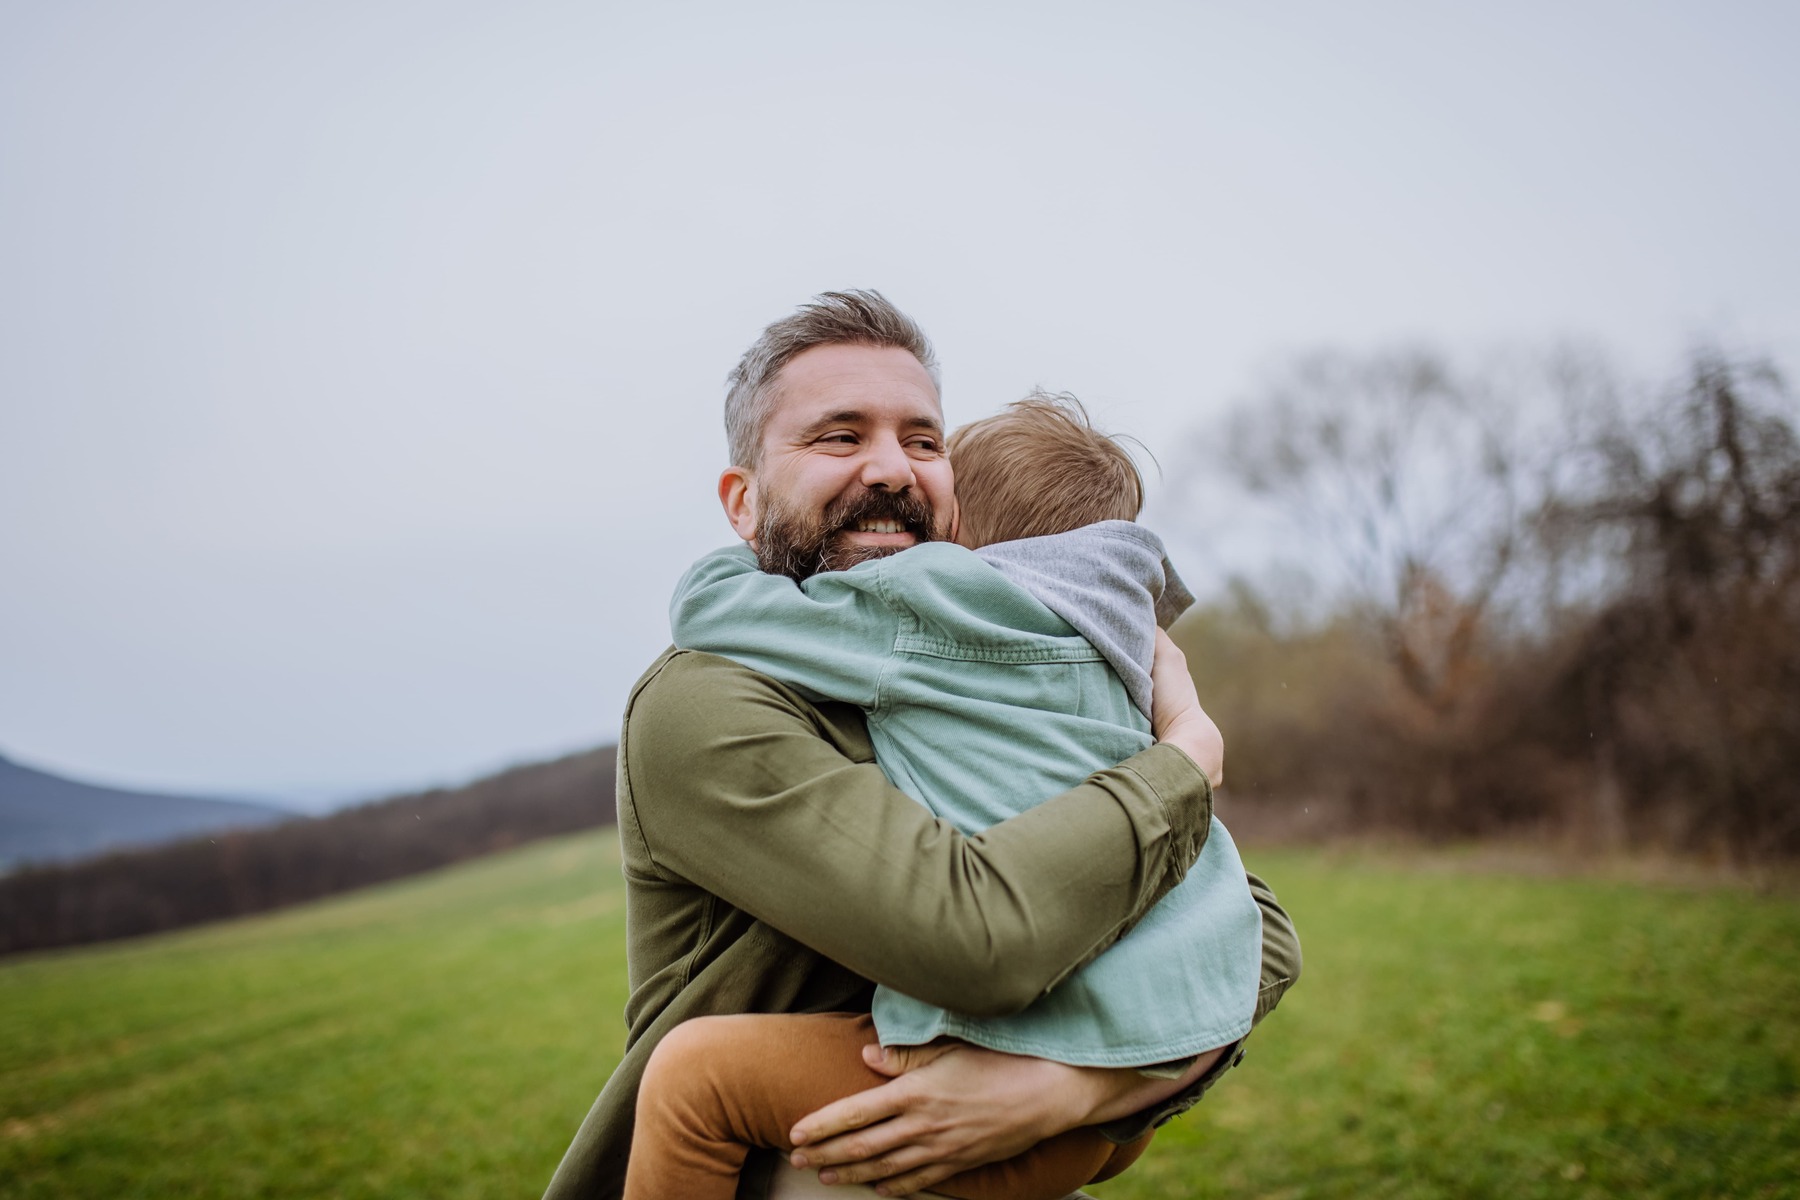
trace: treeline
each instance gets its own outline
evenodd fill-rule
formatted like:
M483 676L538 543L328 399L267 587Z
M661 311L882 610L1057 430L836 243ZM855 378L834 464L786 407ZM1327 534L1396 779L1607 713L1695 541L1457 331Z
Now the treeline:
M505 771L462 787L426 791L271 827L197 838L145 850L117 853L75 864L27 868L0 878L0 954L140 935L259 912L417 873L541 838L615 822L614 750L609 747Z
M1233 812L1287 799L1333 816L1324 833L1385 827L1434 836L1550 834L1602 849L1648 847L1739 862L1800 854L1800 447L1793 396L1767 364L1702 353L1673 387L1632 390L1592 357L1550 356L1530 370L1459 371L1437 356L1413 352L1363 357L1321 354L1294 364L1212 437L1211 469L1235 481L1240 520L1260 511L1308 548L1301 563L1276 556L1178 629L1205 698L1227 732Z

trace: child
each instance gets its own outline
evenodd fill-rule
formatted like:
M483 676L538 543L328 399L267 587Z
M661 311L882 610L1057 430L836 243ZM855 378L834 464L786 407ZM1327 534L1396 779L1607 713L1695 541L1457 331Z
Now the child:
M676 645L730 657L814 697L863 707L878 762L894 784L971 835L1149 746L1150 670L1159 615L1171 621L1192 598L1168 572L1159 539L1131 521L1142 506L1142 483L1128 454L1090 426L1074 401L1038 395L958 431L949 441L960 505L959 544L931 543L802 582L761 572L748 548L736 547L704 557L679 584L671 610ZM881 986L870 1015L724 1015L685 1022L660 1043L641 1082L626 1198L733 1197L749 1144L791 1151L787 1135L800 1116L885 1080L861 1061L863 1044L921 1045L942 1036L1076 1065L1148 1068L1172 1078L1226 1054L1250 1030L1260 972L1260 918L1233 843L1215 818L1199 862L1127 935L1016 1015L974 1016L948 1012ZM1149 1139L1115 1147L1095 1130L1078 1128L1007 1161L955 1175L933 1187L949 1197L1057 1197L1128 1166Z

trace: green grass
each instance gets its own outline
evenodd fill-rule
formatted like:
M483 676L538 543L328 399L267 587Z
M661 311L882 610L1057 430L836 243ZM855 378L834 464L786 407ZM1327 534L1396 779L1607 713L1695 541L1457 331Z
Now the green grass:
M1800 902L1727 890L1688 890L1425 869L1363 856L1287 851L1249 855L1292 909L1306 946L1306 978L1253 1040L1248 1060L1122 1179L1094 1190L1109 1200L1167 1196L1800 1196ZM536 1196L621 1048L623 898L611 832L578 836L290 912L140 942L0 962L0 1195L11 1197Z
M1800 903L1725 890L1700 891L1399 868L1363 857L1290 852L1250 854L1294 915L1306 951L1304 980L1252 1040L1245 1064L1188 1117L1167 1128L1137 1169L1100 1190L1108 1200L1143 1197L1256 1196L1526 1197L1539 1196L1796 1196L1800 1186Z
M282 913L139 942L0 963L0 1195L27 1197L537 1196L623 1046L623 894L611 832L552 841L469 865Z

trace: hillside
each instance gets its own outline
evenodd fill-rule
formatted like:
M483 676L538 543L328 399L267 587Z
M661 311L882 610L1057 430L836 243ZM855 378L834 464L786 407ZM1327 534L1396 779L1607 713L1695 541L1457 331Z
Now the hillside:
M271 827L221 833L75 863L27 867L0 878L0 954L140 935L268 910L410 875L546 837L614 821L613 748L606 747L547 762L520 766L463 786L400 796L311 819L293 819Z
M295 814L266 805L234 800L211 799L133 791L82 782L23 765L0 754L0 873L20 863L66 861L126 847L145 845L203 833L263 826L291 818Z

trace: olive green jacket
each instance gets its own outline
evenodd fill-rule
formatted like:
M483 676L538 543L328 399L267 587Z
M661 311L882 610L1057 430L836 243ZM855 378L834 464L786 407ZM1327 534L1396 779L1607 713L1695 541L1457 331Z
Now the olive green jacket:
M548 1188L546 1200L621 1196L638 1084L646 1061L662 1035L685 1019L710 1013L866 1011L876 982L947 1008L980 1015L1015 1013L1116 940L1185 874L1203 846L1213 812L1205 775L1178 748L1156 745L1068 791L975 836L965 836L889 783L877 765L861 711L845 704L811 704L792 689L727 659L672 650L651 666L629 699L618 756L618 808L627 891L629 982L627 1053L583 1122ZM1264 917L1264 969L1257 1019L1271 1009L1300 970L1299 948L1291 922L1265 886L1250 878ZM759 1170L746 1170L741 1196L761 1197L776 1159L766 1156ZM1186 1106L1191 1095L1125 1122L1140 1130Z

